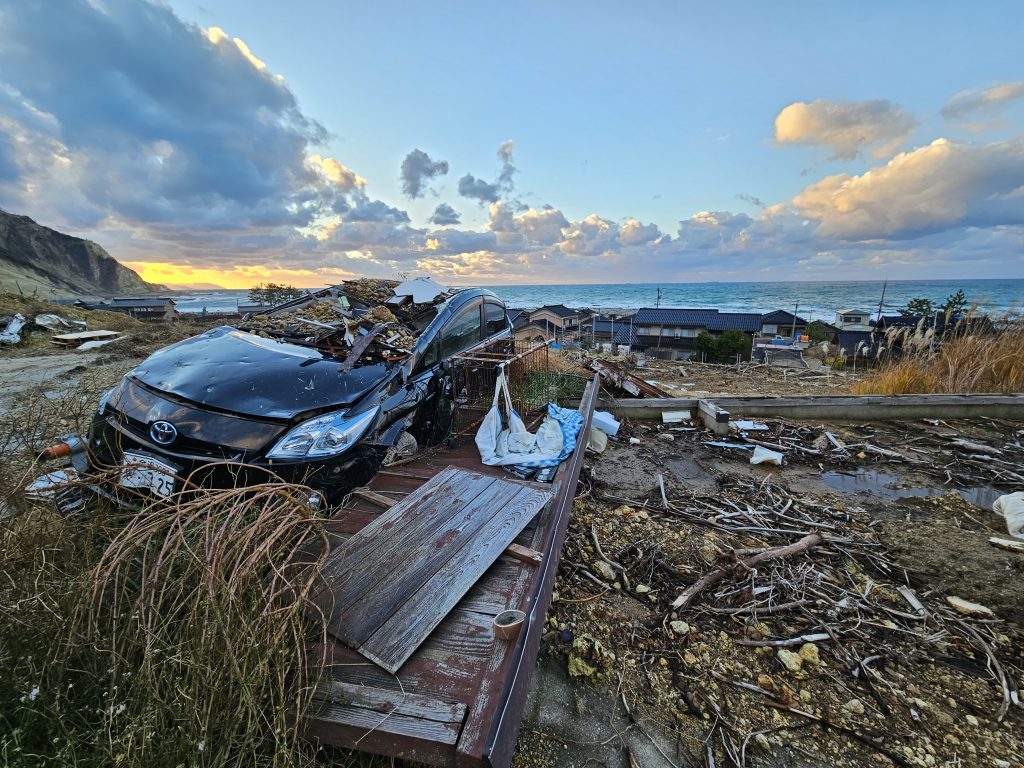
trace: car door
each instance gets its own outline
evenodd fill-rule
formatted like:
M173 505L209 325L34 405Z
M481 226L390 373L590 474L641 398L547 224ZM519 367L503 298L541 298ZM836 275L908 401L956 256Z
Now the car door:
M451 391L451 381L446 363L454 356L480 343L483 331L482 320L482 301L474 301L456 312L442 328L418 362L411 381L413 385L423 392L423 400L418 409L412 432L420 443L435 444L444 440L448 435L454 415L456 393Z

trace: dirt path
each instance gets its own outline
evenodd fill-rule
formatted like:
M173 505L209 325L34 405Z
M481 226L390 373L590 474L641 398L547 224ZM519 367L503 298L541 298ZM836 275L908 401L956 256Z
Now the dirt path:
M43 385L59 381L62 387L67 383L68 379L85 372L95 365L100 352L57 352L47 354L11 357L0 357L0 405L5 404L19 395Z

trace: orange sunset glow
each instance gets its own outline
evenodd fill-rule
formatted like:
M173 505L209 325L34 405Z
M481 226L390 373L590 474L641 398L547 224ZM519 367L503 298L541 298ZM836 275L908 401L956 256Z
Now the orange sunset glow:
M262 282L272 282L283 283L303 288L315 288L353 277L352 273L336 268L327 268L312 270L278 268L259 265L238 265L228 269L212 267L196 267L160 262L125 261L124 264L135 271L147 282L174 286L212 283L227 289L246 289Z

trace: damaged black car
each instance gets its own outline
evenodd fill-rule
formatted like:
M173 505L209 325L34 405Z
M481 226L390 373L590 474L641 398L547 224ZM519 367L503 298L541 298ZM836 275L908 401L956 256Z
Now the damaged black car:
M456 397L449 374L453 356L513 337L503 302L491 291L475 288L450 291L432 282L359 280L345 283L245 319L235 326L223 326L157 351L129 373L102 399L86 439L71 440L70 453L79 474L107 480L93 487L128 505L198 487L228 488L278 480L307 485L328 505L338 502L350 490L367 482L393 453L444 441L451 432Z

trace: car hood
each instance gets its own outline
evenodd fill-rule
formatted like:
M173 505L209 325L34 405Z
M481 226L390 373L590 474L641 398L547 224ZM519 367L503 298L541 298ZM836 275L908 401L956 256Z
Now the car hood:
M290 419L307 412L351 405L387 378L391 370L386 364L360 366L344 373L340 371L340 360L321 353L314 349L264 338L229 327L221 327L157 351L127 375L151 388L224 411L252 416L279 419Z

